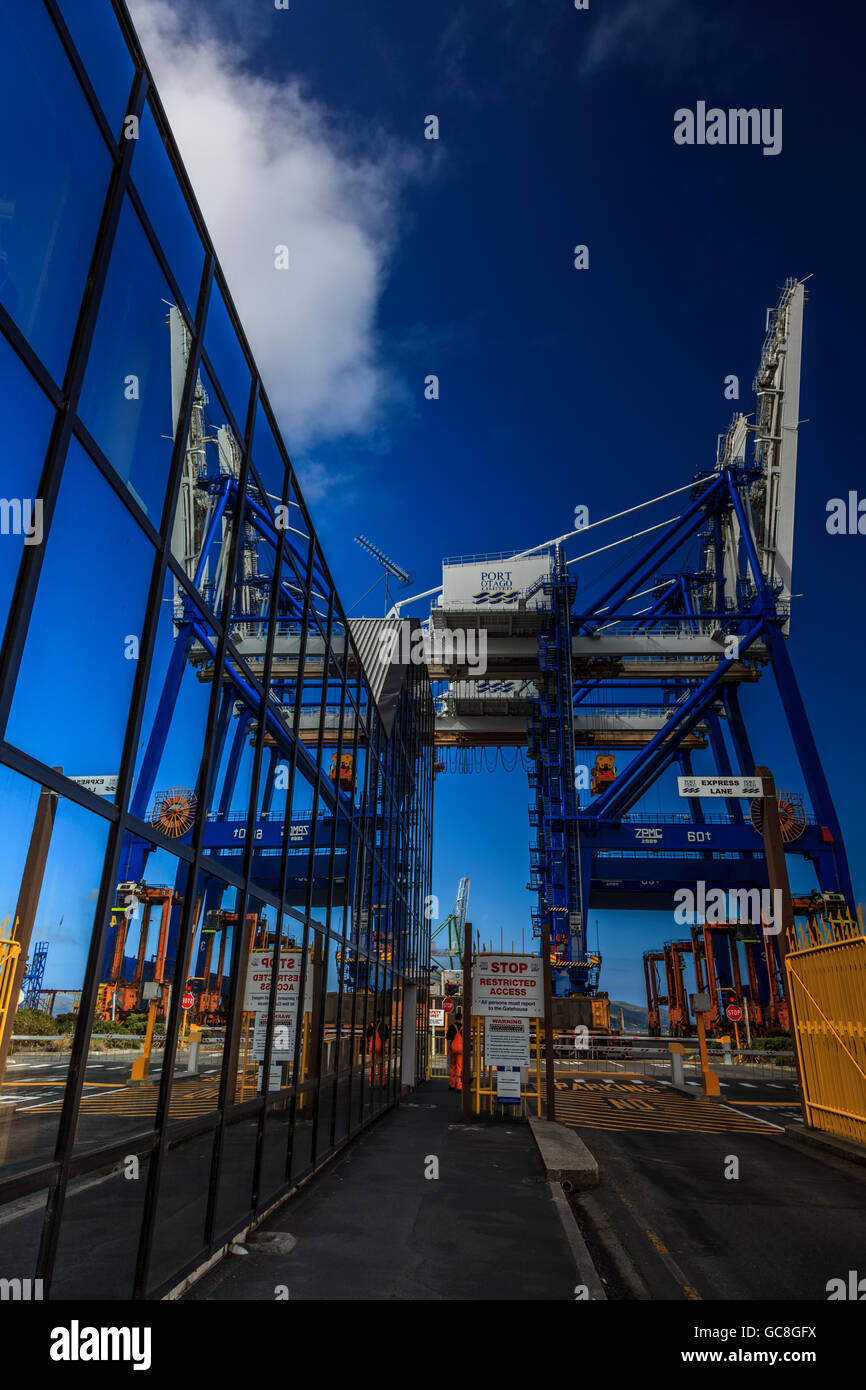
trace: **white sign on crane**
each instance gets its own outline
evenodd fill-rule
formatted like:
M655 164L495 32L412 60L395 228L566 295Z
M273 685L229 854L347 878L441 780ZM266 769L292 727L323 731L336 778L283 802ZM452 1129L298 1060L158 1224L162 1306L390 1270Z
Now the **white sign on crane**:
M677 777L679 795L684 797L759 798L764 796L763 779L754 777Z

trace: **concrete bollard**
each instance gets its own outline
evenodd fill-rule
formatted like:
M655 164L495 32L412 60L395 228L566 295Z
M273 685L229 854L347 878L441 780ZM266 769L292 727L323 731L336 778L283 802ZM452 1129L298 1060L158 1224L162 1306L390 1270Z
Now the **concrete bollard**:
M194 1025L190 1029L190 1040L187 1073L189 1075L197 1075L198 1071L198 1057L202 1031L198 1026Z

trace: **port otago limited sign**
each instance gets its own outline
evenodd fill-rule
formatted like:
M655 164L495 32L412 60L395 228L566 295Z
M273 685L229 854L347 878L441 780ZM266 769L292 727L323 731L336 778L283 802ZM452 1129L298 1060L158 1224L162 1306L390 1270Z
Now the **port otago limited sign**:
M447 608L459 607L463 609L516 606L528 593L527 605L533 609L545 600L539 586L550 573L550 560L548 556L533 555L527 558L494 559L477 562L443 564L443 605Z
M472 1014L488 1017L537 1018L544 1014L542 962L538 955L512 955L491 953L477 956L473 970L472 993Z

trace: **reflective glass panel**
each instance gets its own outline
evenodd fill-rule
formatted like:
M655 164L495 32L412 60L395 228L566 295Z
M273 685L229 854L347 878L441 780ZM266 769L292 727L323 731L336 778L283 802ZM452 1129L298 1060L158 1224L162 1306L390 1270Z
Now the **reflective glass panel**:
M61 383L91 261L111 169L111 158L44 5L28 0L11 0L5 11L0 56L0 128L6 133L0 163L0 300L57 381Z
M278 532L276 528L275 507L269 496L253 475L248 475L244 502L244 525L240 557L235 577L235 592L232 613L232 628L235 642L242 654L263 653L271 606L271 592L277 561ZM256 639L251 646L245 641L249 638Z
M131 1154L120 1160L70 1181L66 1192L57 1255L51 1282L51 1300L79 1299L106 1301L131 1299L150 1160L149 1154Z
M215 1219L215 1237L228 1232L242 1221L251 1205L258 1125L258 1115L254 1113L226 1126L222 1141Z
M149 106L143 115L131 171L132 180L144 203L147 215L159 240L190 314L194 318L199 294L204 258L204 250L184 195L172 169L171 163Z
M22 1294L25 1280L35 1280L37 1260L47 1200L46 1190L12 1200L0 1206L0 1279L22 1280ZM30 1297L39 1296L36 1292L39 1285L30 1283Z
M226 864L238 873L242 873L244 849L250 830L248 825L258 719L252 696L244 698L242 691L227 677L223 689L216 736L212 749L209 788L204 809L206 817L205 850L209 857ZM252 836L261 838L261 830L253 824ZM236 672L236 664L227 664L227 671ZM278 873L279 860L274 862Z
M0 1173L34 1167L53 1159L86 966L108 835L107 821L4 767L0 767L0 881L4 886L0 934L7 944L2 953L8 957L10 941L19 943L10 995L20 1006L6 1015L0 1062ZM110 1091L112 1081L102 1052L87 1071L88 1096Z
M238 482L241 464L241 448L230 426L226 423L219 400L207 372L202 368L197 378L171 539L171 553L216 616L222 613L231 552L233 528L238 506Z
M317 1072L318 1049L323 1019L323 997L325 956L321 934L311 931L308 936L306 974L309 979L309 992L305 989L303 1024L301 1036L291 1160L291 1173L294 1180L313 1160L313 1135L317 1096Z
M168 1112L172 1119L190 1118L218 1109L220 1076L224 1060L232 980L233 951L237 934L237 903L239 892L211 873L200 872L193 908L193 926L184 967L180 972L185 990L178 1030L176 1057Z
M265 1202L287 1182L287 1162L292 1102L288 1094L272 1104L266 1117L263 1141L261 1174L259 1187L260 1203Z
M51 405L5 339L0 336L0 418L3 422L4 439L0 449L0 640L14 589L21 557L27 547L42 543L44 526L40 501L37 496L45 455L54 417Z
M117 773L127 723L148 592L155 558L154 549L83 449L73 439L68 452L7 728L7 740L72 777Z
M76 1147L90 1150L153 1127L165 1050L166 1024L171 1004L171 993L178 975L177 962L179 932L189 873L188 864L138 836L126 835L122 848L118 882L114 890L107 940L100 965L98 998L87 1066L89 1079L100 1084L86 1091L79 1114ZM179 1057L174 1065L182 1069L185 1060Z
M131 203L127 199L122 210L77 412L97 443L155 526L159 527L168 477L190 336L178 310L171 305L170 291Z
M280 450L270 426L260 399L257 403L252 455L255 471L273 507L283 502L285 495L286 470Z
M205 743L217 639L203 615L172 575L166 581L147 692L130 806L133 814L157 824L165 832L189 839L193 815L201 796L199 777ZM187 802L187 814L178 806L178 823L172 828L161 809L166 794L174 789Z
M325 955L323 968L325 975L324 1024L320 1088L319 1121L317 1128L316 1150L319 1157L332 1148L338 1131L341 1135L348 1131L348 1123L350 1032L352 996L344 991L343 947L338 943L326 937L323 944Z
M183 1264L192 1258L203 1246L214 1137L213 1131L208 1131L170 1145L164 1157L160 1182L148 1284L151 1291L159 1288Z
M240 1027L236 1058L226 1058L229 1075L226 1095L227 1103L239 1103L261 1095L266 1084L264 1069L270 1001L273 993L278 924L276 907L252 898L248 901L240 961ZM274 1089L278 1089L294 1056L295 1029L297 1025L297 1008L292 1007L298 996L299 961L281 956L277 1004L281 992L287 996L287 1008L276 1011L274 1027L280 1029L271 1061L275 1081Z
M246 428L251 382L250 371L230 319L226 305L216 280L212 287L205 326L204 347L210 366L220 384L230 412L234 417L238 431L242 434Z
M59 0L59 7L111 128L118 134L126 111L134 71L132 61L109 0Z

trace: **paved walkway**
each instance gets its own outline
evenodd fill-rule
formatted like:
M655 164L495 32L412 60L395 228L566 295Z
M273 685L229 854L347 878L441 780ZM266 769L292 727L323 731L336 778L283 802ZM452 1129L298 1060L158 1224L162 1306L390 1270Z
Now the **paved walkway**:
M278 1285L286 1286L290 1300L573 1300L578 1277L569 1243L527 1125L498 1120L464 1126L459 1120L458 1099L443 1080L433 1080L416 1090L314 1178L255 1233L288 1232L297 1240L290 1254L256 1253L227 1257L187 1292L187 1300L274 1300ZM438 1159L439 1179L424 1177L432 1158Z

